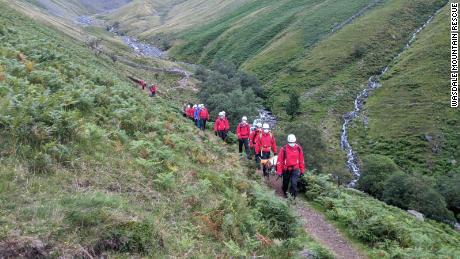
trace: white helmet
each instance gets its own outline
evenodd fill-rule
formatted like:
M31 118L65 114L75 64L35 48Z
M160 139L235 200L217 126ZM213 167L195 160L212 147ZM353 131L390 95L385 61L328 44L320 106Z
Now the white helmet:
M263 123L259 122L257 123L256 124L257 129L258 128L262 128L262 124Z
M193 108L197 108L197 107L196 103L194 106L193 104Z
M288 134L287 141L289 143L295 143L296 142L296 138L294 134L290 134L289 136Z
M264 130L267 129L271 128L270 127L269 124L265 123L264 123L262 127Z
M204 104L200 104L200 107L203 108L204 106Z
M223 116L224 115L223 112L219 112L219 116Z
M242 121L246 122L247 121L247 117L245 116L243 116L242 119Z
M226 113L225 110L224 112L223 110L222 113L225 117Z

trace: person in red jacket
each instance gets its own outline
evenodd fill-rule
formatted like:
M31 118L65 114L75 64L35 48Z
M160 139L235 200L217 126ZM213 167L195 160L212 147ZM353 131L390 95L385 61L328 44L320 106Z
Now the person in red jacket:
M225 134L227 135L230 128L229 123L229 122L226 116L226 112L224 111L222 111L223 117L225 121L226 129L225 128L226 133Z
M156 84L152 84L149 88L150 93L150 97L155 97L157 92L157 86Z
M209 112L208 111L206 107L202 104L199 105L202 107L200 111L200 117L201 121L200 126L200 128L203 132L206 128L206 123L210 118Z
M145 90L146 86L147 88L147 84L144 80L140 80L139 83L141 86L142 90Z
M265 123L263 125L263 129L262 133L257 136L258 139L256 143L256 154L260 155L261 160L262 159L269 159L272 151L275 156L277 154L277 150L276 141L274 136L271 131L270 133L269 125ZM264 176L268 176L267 168L263 167L263 172Z
M295 198L297 194L297 183L300 176L304 174L305 170L305 165L303 151L301 146L296 143L296 139L295 135L291 134L287 138L288 144L280 149L279 155L277 161L277 174L283 178L282 190L286 198L287 196L287 191L290 183L290 195Z
M194 120L193 117L194 112L194 108L193 108L190 106L187 113L187 117L192 120Z
M238 124L237 129L237 134L239 145L239 153L241 158L242 156L243 146L244 146L246 154L247 159L250 159L249 141L250 133L250 126L247 122L247 117L245 116L243 117L242 118L242 122Z
M227 130L228 122L222 112L221 113L220 111L219 116L216 120L214 126L214 130L217 136L218 135L224 142L227 136Z
M255 151L255 147L257 139L257 137L262 131L262 123L259 122L255 124L256 127L250 134L249 142L250 148L255 157L256 166L259 170L260 168L260 163L258 154Z

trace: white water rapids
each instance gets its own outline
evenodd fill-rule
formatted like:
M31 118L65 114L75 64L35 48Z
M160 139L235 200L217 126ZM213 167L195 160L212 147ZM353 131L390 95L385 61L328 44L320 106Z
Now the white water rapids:
M357 96L354 101L354 109L343 116L344 120L343 124L342 124L340 140L341 148L346 151L347 155L347 160L346 164L350 171L353 175L353 180L347 186L354 188L361 175L358 158L351 145L349 142L348 130L351 122L359 116L362 109L367 99L373 91L381 86L380 81L381 77L388 71L389 67L395 63L399 58L411 45L415 41L417 34L423 30L432 20L433 18L441 9L439 9L434 15L430 16L428 20L420 27L413 33L410 39L405 46L399 53L378 75L374 75L369 78L367 85Z

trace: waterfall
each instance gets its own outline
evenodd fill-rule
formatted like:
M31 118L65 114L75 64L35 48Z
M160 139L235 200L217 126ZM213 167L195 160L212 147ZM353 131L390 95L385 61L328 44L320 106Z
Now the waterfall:
M341 130L340 143L342 149L346 151L347 156L347 160L346 164L350 171L353 175L353 180L347 185L352 188L355 186L361 175L358 158L351 145L349 142L348 130L350 123L358 117L363 107L365 102L373 91L381 86L380 80L383 75L388 71L390 66L394 64L400 57L411 45L415 40L418 33L419 33L431 22L433 18L441 9L439 9L434 15L430 16L428 20L420 27L413 33L410 39L405 46L398 54L379 74L371 76L368 80L367 85L357 96L354 101L354 109L343 116L343 122Z

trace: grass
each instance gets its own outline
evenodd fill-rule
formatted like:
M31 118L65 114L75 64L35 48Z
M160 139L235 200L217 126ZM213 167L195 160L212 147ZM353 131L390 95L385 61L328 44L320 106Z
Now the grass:
M460 234L448 226L431 220L419 221L404 211L374 199L366 194L352 190L336 187L328 180L328 176L311 175L306 179L307 187L305 198L311 202L314 207L326 215L327 219L340 229L355 242L366 251L370 258L410 258L414 257L421 258L455 258L460 256L460 251L456 245L460 239Z
M458 168L454 161L460 159L458 148L460 137L458 130L459 113L449 107L449 95L448 90L443 90L443 86L450 84L445 74L449 69L448 58L448 34L449 27L444 25L441 21L448 16L448 7L444 9L425 30L419 34L417 39L410 49L401 56L397 63L393 65L388 73L382 81L382 87L376 91L369 99L366 106L365 115L369 117L369 123L366 128L359 119L354 125L351 137L355 144L357 151L361 154L375 153L389 156L405 171L409 173L442 174L449 172L459 173Z
M446 2L440 0L411 2L396 0L383 1L289 1L265 2L259 1L249 3L221 18L193 30L178 35L183 42L172 48L171 54L177 58L196 61L208 64L220 59L232 60L246 70L255 73L264 84L267 91L266 105L270 108L281 118L287 117L284 108L289 92L296 91L301 95L301 115L297 117L298 121L308 120L322 130L328 146L332 153L331 158L337 161L342 160L339 148L340 126L343 114L352 109L352 102L356 95L364 86L370 76L378 74L403 48L413 32ZM360 12L353 22L332 33L330 29ZM405 125L424 125L431 124L426 119L410 124L401 116L399 121ZM409 163L412 152L406 149L408 156L400 159ZM446 131L455 131L446 123ZM393 97L392 102L404 103ZM389 121L380 121L381 125L387 125ZM439 75L431 75L431 78L439 78ZM394 132L398 131L402 127L395 127ZM385 106L387 102L382 102L379 106ZM380 130L386 127L377 126Z
M256 1L245 5L214 22L210 23L179 36L185 42L172 50L173 55L188 59L197 59L202 63L208 64L219 59L231 60L238 65L245 63L244 68L254 73L264 81L276 72L283 68L299 55L303 54L305 50L320 39L331 30L334 25L339 23L351 16L366 4L366 1L322 1L312 0L310 1ZM332 13L334 18L330 19Z
M223 257L260 255L285 258L296 256L299 250L308 249L321 258L330 258L330 254L306 235L286 203L262 186L260 182L248 179L246 169L240 165L233 146L224 145L211 134L199 132L193 125L182 117L176 106L173 92L151 99L130 84L124 77L128 74L134 74L152 80L153 75L131 68L120 62L114 62L106 55L96 56L81 44L16 12L4 3L0 3L1 10L8 10L0 14L0 108L0 223L0 247L13 257L29 253L53 257L65 256L70 257L103 256L118 257ZM158 80L165 90L175 78L160 74ZM30 247L30 241L44 243L43 247ZM115 44L106 44L112 48L122 48Z

